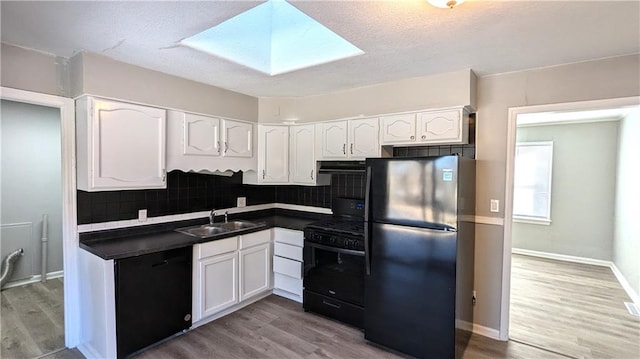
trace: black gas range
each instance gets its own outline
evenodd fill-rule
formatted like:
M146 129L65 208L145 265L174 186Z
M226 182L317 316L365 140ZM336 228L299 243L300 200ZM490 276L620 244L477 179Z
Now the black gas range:
M304 230L304 251L303 308L307 311L312 311L363 328L364 280L365 260L364 243L364 200L338 198L333 200L333 218L326 221L315 222L306 226Z

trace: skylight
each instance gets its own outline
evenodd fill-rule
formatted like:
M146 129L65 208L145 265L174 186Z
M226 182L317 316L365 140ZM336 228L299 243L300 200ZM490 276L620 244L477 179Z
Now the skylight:
M224 58L272 76L363 54L364 52L290 4L283 0L269 0L218 25L183 40L181 44L209 54Z

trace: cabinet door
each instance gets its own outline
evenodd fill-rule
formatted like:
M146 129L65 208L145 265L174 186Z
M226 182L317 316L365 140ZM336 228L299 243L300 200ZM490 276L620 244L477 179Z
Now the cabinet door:
M259 126L259 133L260 148L258 152L260 157L258 166L259 170L258 177L259 182L266 183L284 183L288 182L289 168L289 132L287 126Z
M270 243L260 245L240 251L240 301L245 300L255 295L270 289L270 282L272 270L270 247Z
M432 143L459 143L467 140L462 137L462 110L451 110L449 111L445 111L423 112L418 114L419 130L420 140Z
M371 119L349 120L349 145L348 154L351 159L363 159L367 157L380 157L379 132L379 126L378 119Z
M114 189L166 188L165 158L165 141L166 111L161 109L103 100L94 99L92 108L91 155L91 188L96 190L107 189Z
M348 128L347 121L339 121L337 122L330 122L318 124L318 128L320 129L320 142L321 155L323 159L340 159L347 158L347 134Z
M188 155L217 156L221 155L220 128L220 119L209 117L186 113L183 122L183 154Z
M253 138L253 124L229 120L222 120L223 132L223 156L228 157L253 157L253 148L252 144Z
M198 271L200 275L199 287L200 289L200 313L199 318L203 318L216 313L233 305L238 303L238 258L237 251L233 253L211 257L200 261Z
M401 115L397 115L380 117L380 122L382 134L381 136L382 144L405 143L416 142L416 119L415 114L403 114Z
M314 152L315 148L314 144L315 138L315 125L290 126L290 151L291 181L297 183L303 183L314 184L316 175L316 164Z

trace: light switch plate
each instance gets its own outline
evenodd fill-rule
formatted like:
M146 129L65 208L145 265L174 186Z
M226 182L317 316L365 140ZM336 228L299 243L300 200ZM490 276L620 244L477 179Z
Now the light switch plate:
M138 211L138 220L141 222L147 221L147 209L142 209Z
M246 205L246 197L237 197L237 207L245 207Z
M499 212L499 200L495 199L491 199L490 204L490 211L493 212Z

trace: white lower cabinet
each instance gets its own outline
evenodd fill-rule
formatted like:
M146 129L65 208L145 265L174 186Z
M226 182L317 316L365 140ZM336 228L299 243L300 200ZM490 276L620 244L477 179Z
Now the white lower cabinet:
M198 262L198 270L201 275L198 285L201 289L200 298L200 314L197 319L209 316L238 303L238 254L235 252L207 258Z
M304 236L302 231L279 228L273 228L274 248L273 264L274 280L274 294L276 294L302 303L303 277L303 250Z
M271 288L272 278L271 243L271 230L262 231L194 245L193 250L193 319L194 323L218 314L237 305L241 306L244 301L260 294L268 292Z

